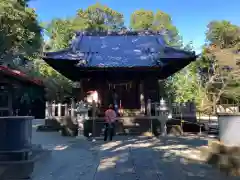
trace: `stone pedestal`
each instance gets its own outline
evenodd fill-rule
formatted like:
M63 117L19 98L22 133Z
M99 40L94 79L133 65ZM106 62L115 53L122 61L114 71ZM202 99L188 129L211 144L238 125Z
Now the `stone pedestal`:
M78 114L77 118L78 126L78 132L77 139L85 139L84 134L84 122L86 119L85 114Z
M39 146L32 145L31 139L32 135L32 123L33 117L23 116L11 116L7 117L1 117L0 120L1 127L0 130L0 180L8 180L13 179L11 180L24 179L30 179L31 176L34 169L35 164L38 159L42 159L41 155L46 154L44 150ZM48 154L51 152L47 152Z
M89 108L86 106L85 105L82 101L79 105L78 103L77 113L77 117L78 131L77 139L85 139L84 134L84 121L90 118L88 116L88 112Z
M167 126L166 126L168 119L168 115L165 113L160 113L159 118L159 120L161 124L161 133L163 136L167 135Z

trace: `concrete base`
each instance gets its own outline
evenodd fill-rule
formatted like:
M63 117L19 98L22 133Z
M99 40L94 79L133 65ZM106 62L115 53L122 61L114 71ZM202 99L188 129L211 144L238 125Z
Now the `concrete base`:
M236 146L240 147L240 130L239 132L240 124L240 113L236 114L223 114L223 113L218 115L219 117L218 121L219 127L219 136L221 143L222 143L227 146Z
M0 177L1 180L21 179L25 179L30 178L34 168L34 161L30 160L30 161L11 162L8 162L0 163L0 168L1 172Z
M30 179L33 172L39 169L41 165L41 161L44 159L45 159L51 155L51 151L42 149L40 146L33 146L32 153L32 154L29 160L19 161L4 161L0 162L0 180L11 180L26 179Z

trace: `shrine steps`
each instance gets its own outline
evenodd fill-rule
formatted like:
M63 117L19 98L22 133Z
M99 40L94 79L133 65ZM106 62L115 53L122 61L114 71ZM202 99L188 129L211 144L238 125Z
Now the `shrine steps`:
M115 133L119 135L138 135L142 134L146 132L152 131L156 133L156 136L159 131L160 127L161 124L157 118L152 118L141 116L129 116L127 117L118 117L116 121ZM95 136L101 136L104 130L104 118L98 118L94 120L91 119L86 121L84 125L85 126L85 130L84 134L86 137L90 133L94 135Z
M140 135L145 133L146 132L151 132L156 136L160 135L161 131L161 123L158 119L158 117L154 116L149 117L147 116L136 116L132 117L128 116L129 117L119 117L117 118L115 130L117 135ZM105 124L104 118L97 118L95 119L91 119L86 121L84 125L84 134L86 137L90 133L94 135L95 136L100 136L103 134L104 128L104 122ZM204 126L198 123L196 123L182 122L182 127L184 132L198 133L201 128L201 131L205 131ZM173 119L175 120L170 120L166 123L168 128L175 125L180 125L182 120L178 119L180 120Z

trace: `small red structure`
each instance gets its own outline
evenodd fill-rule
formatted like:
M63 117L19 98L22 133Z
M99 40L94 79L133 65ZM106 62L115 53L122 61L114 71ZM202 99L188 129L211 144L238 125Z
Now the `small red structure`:
M0 64L0 74L4 74L8 76L10 76L19 80L32 83L40 86L43 86L43 82L41 80L28 77L25 73L21 72L22 71L12 69L6 66L1 66Z
M38 118L43 118L45 111L44 86L42 81L37 79L31 78L26 74L20 71L12 69L6 66L0 66L0 116L24 115L32 115Z

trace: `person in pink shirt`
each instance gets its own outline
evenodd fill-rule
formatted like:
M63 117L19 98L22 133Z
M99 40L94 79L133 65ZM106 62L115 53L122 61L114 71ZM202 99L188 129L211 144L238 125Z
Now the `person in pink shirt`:
M105 124L104 137L104 141L107 141L108 135L111 142L112 139L114 134L115 125L116 117L117 116L115 111L113 110L113 106L114 105L110 104L108 109L105 112Z

